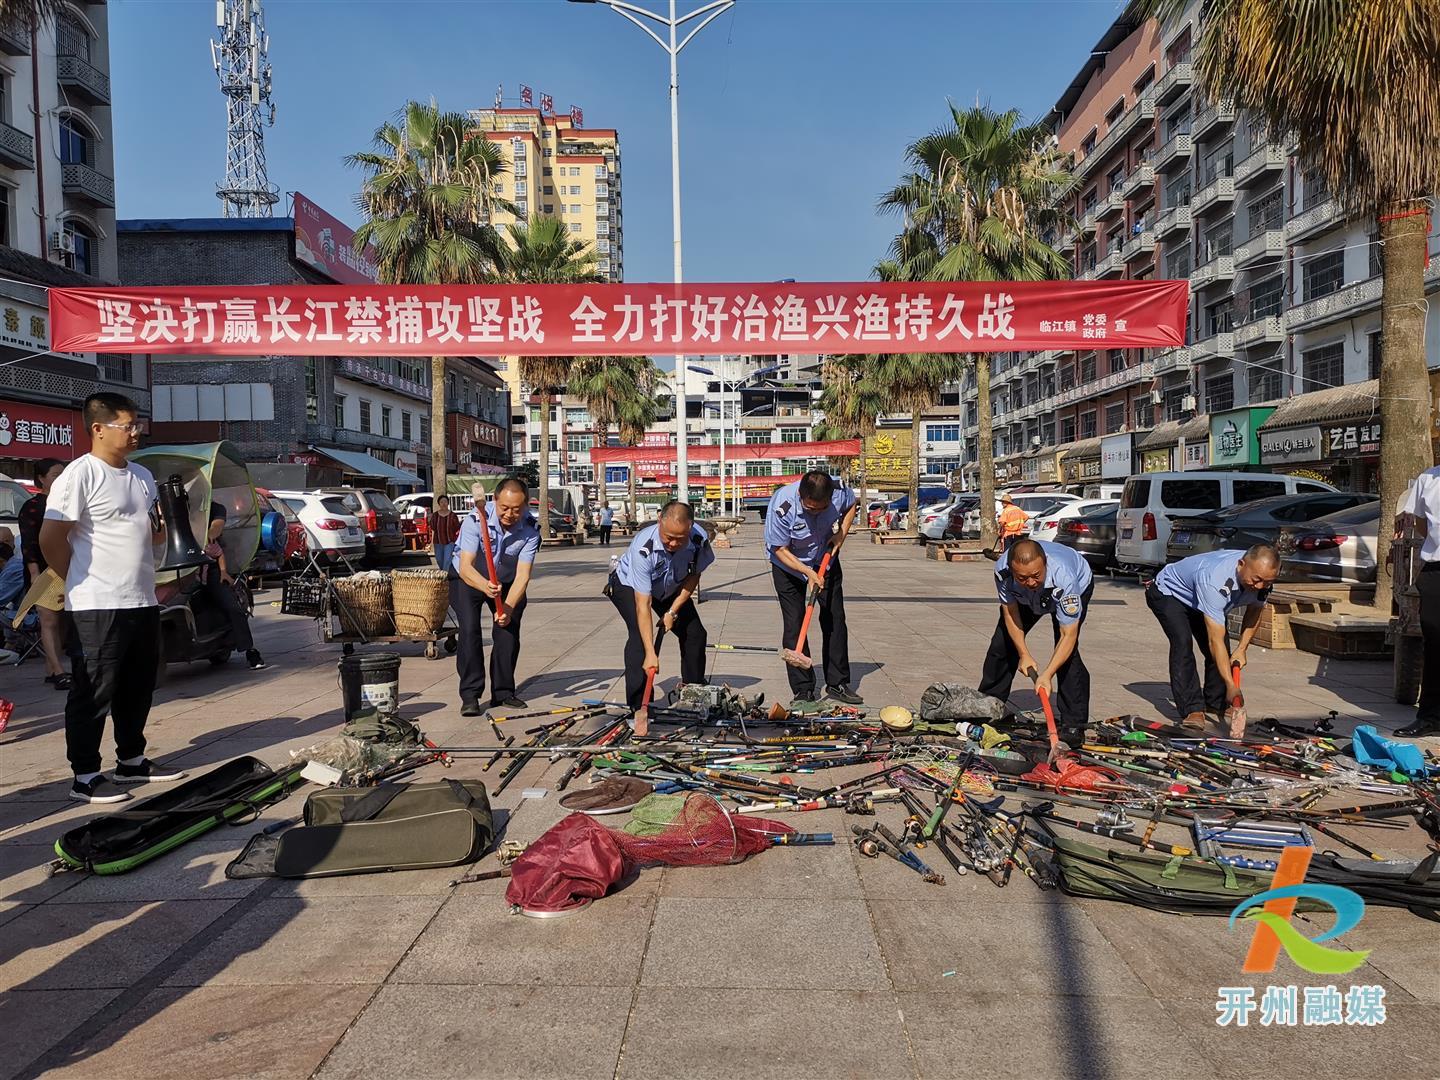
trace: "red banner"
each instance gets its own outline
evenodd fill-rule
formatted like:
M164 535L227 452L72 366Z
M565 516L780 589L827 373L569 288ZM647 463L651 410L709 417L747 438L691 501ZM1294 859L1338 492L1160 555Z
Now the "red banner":
M89 445L79 411L0 399L0 458L15 458L36 459L51 457L68 461L85 452L76 445L77 437Z
M725 446L727 461L768 461L803 458L836 457L855 457L861 453L861 441L857 439L791 443L734 444ZM633 447L595 447L590 450L590 460L593 465L635 463L642 465L657 463L675 463L677 449L673 446L642 445ZM687 447L687 457L690 462L719 462L721 446L716 445L696 445Z
M372 245L367 245L362 254L356 255L353 244L353 230L298 192L294 196L293 216L295 231L296 257L337 282L364 285L372 284L377 279L376 254Z
M228 355L583 355L972 352L1158 347L1183 344L1188 298L1187 281L911 283L625 284L569 286L383 286L88 288L50 290L53 350Z

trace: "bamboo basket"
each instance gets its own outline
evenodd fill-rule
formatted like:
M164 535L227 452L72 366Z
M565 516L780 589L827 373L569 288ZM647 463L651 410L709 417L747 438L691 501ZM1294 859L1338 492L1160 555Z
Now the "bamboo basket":
M416 570L397 570L391 574L391 584L395 631L399 635L423 636L438 633L444 626L449 604L448 573L439 569L420 569Z
M379 575L365 575L331 580L340 603L333 613L339 617L342 634L369 637L390 636L394 631L392 608L392 590L389 578Z

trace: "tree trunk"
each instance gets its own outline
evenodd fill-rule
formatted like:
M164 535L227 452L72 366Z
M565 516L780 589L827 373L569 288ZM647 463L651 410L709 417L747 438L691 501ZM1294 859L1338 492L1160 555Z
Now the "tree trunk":
M551 539L551 529L549 509L550 423L551 412L548 394L540 392L540 452L538 472L538 494L540 525L542 541Z
M446 493L445 426L446 407L445 390L445 357L432 355L430 373L432 386L430 424L430 439L431 447L430 462L432 495L437 497ZM457 448L457 472L459 462Z
M1380 615L1389 615L1396 584L1389 555L1396 506L1416 476L1434 464L1430 427L1430 391L1424 338L1425 326L1424 268L1430 212L1409 214L1415 204L1399 204L1381 215L1380 232L1383 245L1382 359L1379 383L1381 425L1379 562L1374 603Z
M912 410L911 439L911 456L912 460L909 490L909 509L906 530L918 536L919 512L921 410L917 407Z
M988 354L977 354L974 358L977 394L979 492L979 519L983 549L990 550L996 546L997 536L995 516L995 475L993 454L992 409L989 395L990 381L990 366Z
M627 467L627 480L629 511L630 522L633 530L638 524L636 473L636 463L632 460Z

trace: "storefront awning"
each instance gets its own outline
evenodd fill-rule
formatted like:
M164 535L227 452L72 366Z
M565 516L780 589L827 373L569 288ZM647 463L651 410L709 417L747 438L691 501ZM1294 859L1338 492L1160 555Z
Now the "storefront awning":
M1057 454L1062 454L1069 458L1093 457L1098 458L1101 452L1102 437L1096 437L1080 440L1058 446L1053 451Z
M1203 441L1209 442L1209 415L1202 414L1183 421L1167 421L1158 425L1151 431L1137 436L1136 449L1141 450L1162 448L1178 444L1182 437L1188 442Z
M1379 415L1379 380L1373 379L1364 382L1312 391L1298 395L1280 404L1260 427L1261 431L1355 420L1365 420Z
M348 451L319 446L311 448L338 463L345 472L358 476L379 478L388 483L408 485L418 485L424 483L417 475L395 467L367 453L354 451Z

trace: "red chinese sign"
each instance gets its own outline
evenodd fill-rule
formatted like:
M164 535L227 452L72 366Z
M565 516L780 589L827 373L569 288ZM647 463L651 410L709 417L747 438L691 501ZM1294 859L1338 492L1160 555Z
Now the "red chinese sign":
M295 231L296 257L337 282L365 285L373 283L377 277L376 254L372 245L367 245L362 254L356 254L353 244L353 230L298 192L294 196L293 216Z
M37 459L51 457L67 461L72 460L82 452L76 445L77 433L84 433L80 415L76 410L55 408L12 401L0 400L0 458Z
M82 288L50 290L53 350L228 355L540 355L754 354L791 352L934 353L1159 347L1183 344L1189 286L1185 281L889 283L636 284L469 287L463 286L386 286Z

